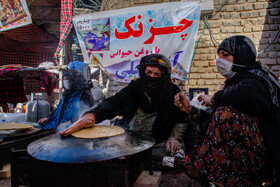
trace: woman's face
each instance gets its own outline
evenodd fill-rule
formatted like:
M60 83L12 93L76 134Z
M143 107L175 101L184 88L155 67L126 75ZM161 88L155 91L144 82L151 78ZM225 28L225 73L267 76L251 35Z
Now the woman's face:
M147 65L145 72L145 73L151 77L160 77L158 78L162 77L162 73L160 69L158 67L148 66Z
M221 75L225 77L227 79L229 79L234 76L236 72L233 72L232 70L234 58L231 54L226 51L222 50L219 50L218 53L219 58L216 60L217 64L216 62L217 69Z
M68 79L66 78L68 77L63 77L63 86L64 88L69 90L70 88L70 83Z
M221 49L218 53L218 56L221 58L228 60L228 61L233 63L234 59L234 58L231 54L226 51L222 50Z

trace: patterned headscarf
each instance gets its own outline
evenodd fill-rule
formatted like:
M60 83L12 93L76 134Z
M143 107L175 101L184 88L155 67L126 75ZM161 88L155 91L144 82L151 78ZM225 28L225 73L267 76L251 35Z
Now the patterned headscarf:
M149 64L149 66L157 67L161 70L163 75L162 77L164 80L168 80L170 79L171 71L172 68L171 67L170 61L163 55L161 54L151 54L146 56L145 56L141 58L139 66L138 65L139 73L140 77L142 78L145 73L146 68Z

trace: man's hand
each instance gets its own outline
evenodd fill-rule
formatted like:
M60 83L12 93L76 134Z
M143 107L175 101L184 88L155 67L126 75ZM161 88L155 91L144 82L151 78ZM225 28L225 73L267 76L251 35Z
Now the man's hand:
M203 103L200 104L212 107L212 101L211 103L212 95L203 95L205 94L201 95L198 97L198 101Z
M59 134L62 136L66 136L80 130L80 129L90 127L94 125L95 123L95 118L94 114L90 113L87 114L82 117L82 118L77 121L72 125L68 128L63 131L62 130Z
M174 105L176 106L182 111L188 114L190 113L192 106L190 104L189 100L180 92L181 93L177 93L174 97Z
M45 125L49 120L46 116L45 118L40 119L37 123L41 125Z
M175 137L171 137L171 139L170 137L166 143L166 150L167 152L171 152L171 156L175 156L176 152L181 148L181 144L180 143Z

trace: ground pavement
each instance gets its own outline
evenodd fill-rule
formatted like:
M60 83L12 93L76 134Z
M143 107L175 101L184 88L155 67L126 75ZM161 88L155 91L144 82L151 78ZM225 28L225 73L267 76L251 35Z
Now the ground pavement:
M161 182L159 186L160 187L202 187L197 181L190 178L183 172L163 172ZM6 178L8 179L0 179L0 186L3 187L11 187L11 182L10 178Z

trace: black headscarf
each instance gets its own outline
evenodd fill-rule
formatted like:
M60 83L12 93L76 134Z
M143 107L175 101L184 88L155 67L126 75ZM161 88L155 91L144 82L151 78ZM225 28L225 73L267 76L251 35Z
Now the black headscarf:
M63 72L63 77L64 77L68 80L69 80L70 85L70 89L65 90L63 94L65 96L73 93L78 91L82 91L88 89L87 83L85 78L81 72L75 69L68 69Z
M237 72L239 66L237 65L246 66L250 66L255 65L257 54L255 46L252 40L249 38L245 36L239 35L230 37L224 39L218 48L218 53L220 50L224 50L231 54L234 58L234 62L232 62L238 66L233 66L232 72L233 71Z
M162 137L160 133L166 133L163 131L169 131L168 123L170 123L170 119L168 122L170 112L173 105L174 95L173 90L174 92L174 86L171 81L171 66L170 62L164 55L160 54L151 54L142 58L138 67L139 71L140 79L137 80L138 83L141 84L144 89L144 92L151 97L151 103L145 96L140 107L143 111L148 113L157 112L157 117L155 121L152 129L153 137L155 137L156 141L163 141L156 137ZM151 77L145 73L146 67L149 66L156 67L161 70L162 74L161 78L155 77ZM175 92L180 92L179 87Z
M217 51L224 50L231 54L234 58L232 71L237 72L237 73L232 79L241 75L249 72L254 74L263 79L266 83L270 93L271 100L274 105L279 108L280 104L280 85L275 75L269 71L269 70L264 64L259 61L256 61L257 55L256 47L251 39L245 36L240 35L236 35L225 39L222 42L219 46ZM226 81L226 84L231 82L231 79Z

